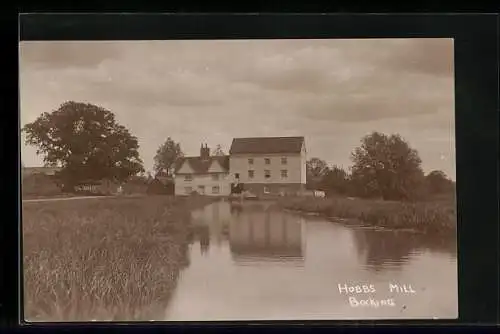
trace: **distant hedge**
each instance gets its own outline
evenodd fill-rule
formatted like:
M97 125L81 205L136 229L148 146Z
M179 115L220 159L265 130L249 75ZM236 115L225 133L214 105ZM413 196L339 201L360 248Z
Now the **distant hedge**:
M156 179L155 179L151 181L147 187L146 193L149 194L153 195L151 194L160 195L158 194L165 195L174 195L175 190L174 189L174 184L172 183L163 184L162 182Z
M47 196L58 195L63 193L61 188L57 184L53 176L42 174L34 174L23 177L22 182L22 189L23 195L38 196Z

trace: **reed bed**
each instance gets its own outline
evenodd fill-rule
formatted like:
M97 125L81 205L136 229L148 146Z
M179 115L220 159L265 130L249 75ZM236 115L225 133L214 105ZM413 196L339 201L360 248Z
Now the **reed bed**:
M328 217L352 219L356 219L368 224L379 227L397 229L410 229L422 232L444 232L456 230L456 209L454 199L450 197L446 200L418 202L413 203L390 201L343 198L288 197L279 200L279 205L285 209L310 213L316 213Z
M110 198L36 203L24 203L22 208L23 246L24 312L26 321L108 321L161 320L180 271L188 264L187 251L191 230L189 211L214 201L205 197L176 198L165 196L151 196L135 198Z

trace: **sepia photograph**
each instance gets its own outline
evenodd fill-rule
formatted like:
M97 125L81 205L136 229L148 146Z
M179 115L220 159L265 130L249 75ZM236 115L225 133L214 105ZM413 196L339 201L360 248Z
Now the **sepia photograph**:
M193 321L458 319L457 235L455 130L454 40L447 38L378 39L284 39L87 41L23 41L19 43L22 266L22 306L26 322L155 321Z

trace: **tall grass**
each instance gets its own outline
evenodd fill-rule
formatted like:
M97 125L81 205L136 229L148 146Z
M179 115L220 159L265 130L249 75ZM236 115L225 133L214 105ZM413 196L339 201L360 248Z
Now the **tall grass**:
M453 198L442 199L435 201L431 201L411 203L390 201L357 199L352 199L339 197L335 198L318 198L290 197L279 200L279 205L287 209L311 213L317 213L328 217L332 217L352 219L357 219L371 225L387 228L402 229L411 229L423 232L444 232L456 229L456 213L455 202Z
M30 321L81 321L142 320L161 319L172 290L175 286L180 270L188 264L187 249L190 233L190 210L204 205L213 200L203 197L181 199L162 196L153 197L94 199L23 204L23 259L25 320Z

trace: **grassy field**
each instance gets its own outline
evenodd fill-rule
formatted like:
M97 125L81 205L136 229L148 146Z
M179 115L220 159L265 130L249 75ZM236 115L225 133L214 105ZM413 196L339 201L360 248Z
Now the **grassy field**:
M376 200L352 199L340 197L334 198L284 198L279 200L279 205L290 210L321 214L328 217L355 219L374 226L397 229L410 229L422 232L447 232L456 230L456 210L455 201L452 196L422 202L410 203Z
M30 321L81 321L140 320L161 319L171 292L175 286L179 271L188 264L187 249L191 232L189 211L205 205L214 200L204 197L178 198L162 196L150 196L139 198L110 198L23 204L23 259L25 320Z

